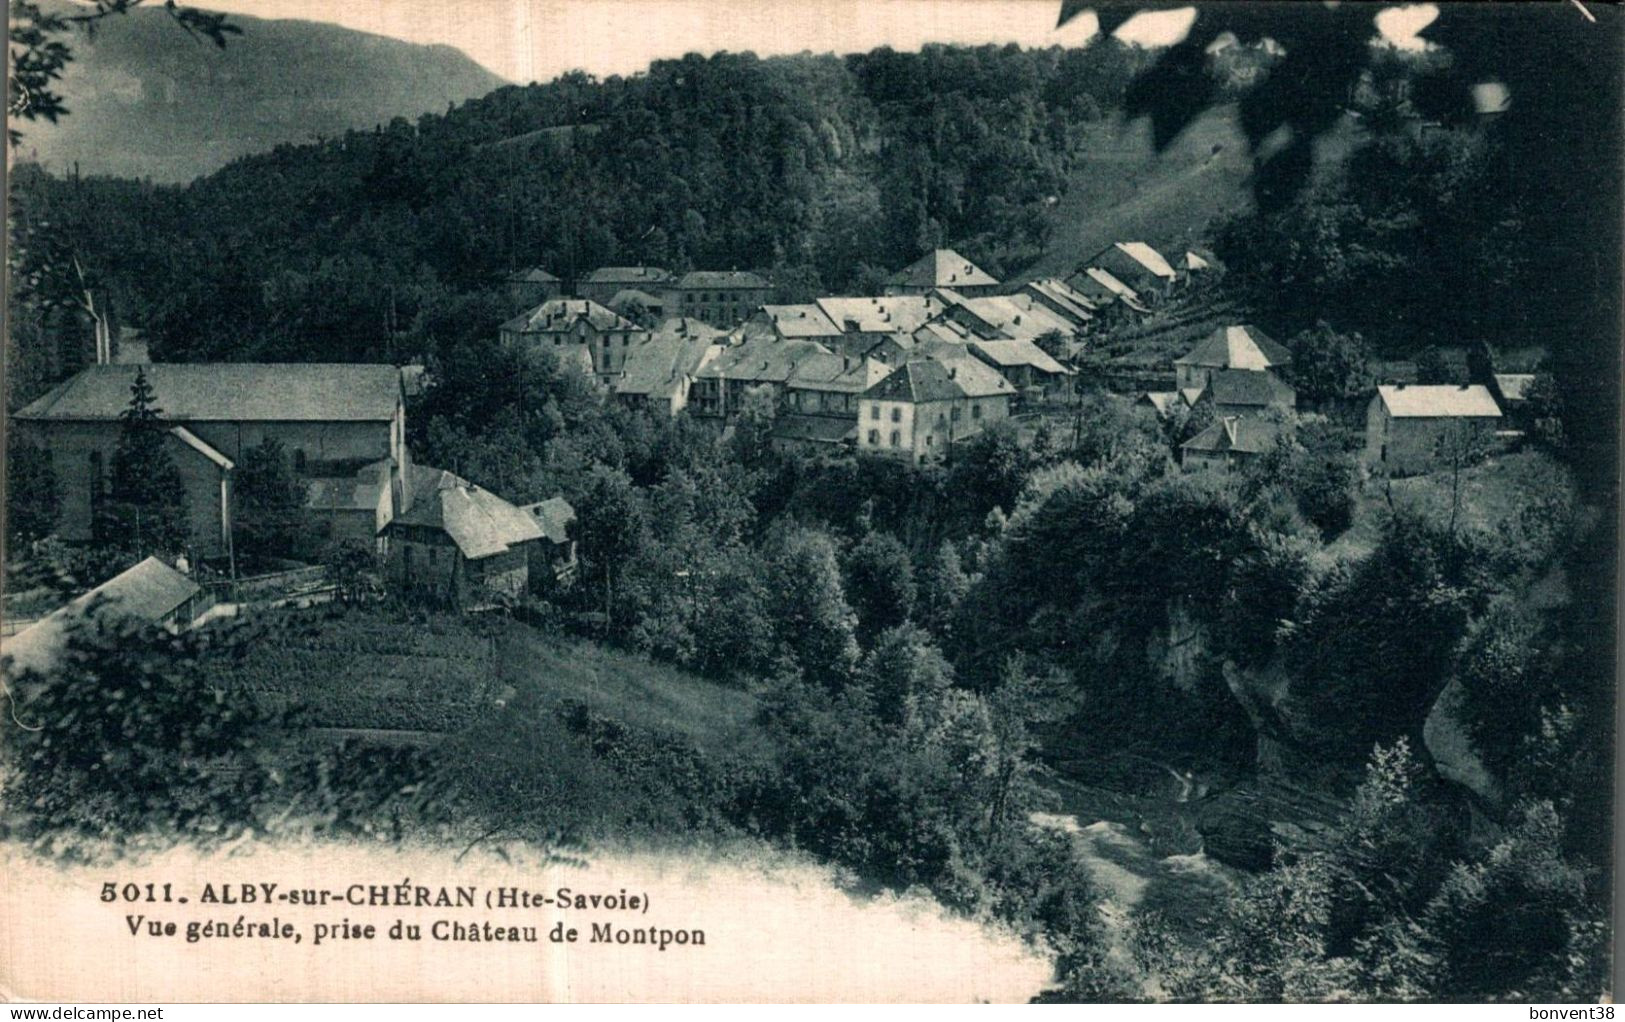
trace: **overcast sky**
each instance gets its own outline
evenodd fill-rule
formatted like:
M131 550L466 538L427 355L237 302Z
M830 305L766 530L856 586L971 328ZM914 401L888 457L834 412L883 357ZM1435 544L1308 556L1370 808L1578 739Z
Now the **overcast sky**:
M1026 46L1081 45L1098 32L1092 12L1055 29L1059 0L632 0L197 0L197 6L267 18L294 18L329 22L410 41L453 45L500 76L515 82L545 81L574 68L603 76L641 71L653 60L715 50L752 51L762 56L799 52L860 52L883 45L912 50L927 42L976 44L1015 42ZM1188 27L1194 12L1186 10L1136 16L1117 35L1149 46L1176 41ZM1431 3L1385 9L1379 17L1385 35L1401 45L1437 14Z

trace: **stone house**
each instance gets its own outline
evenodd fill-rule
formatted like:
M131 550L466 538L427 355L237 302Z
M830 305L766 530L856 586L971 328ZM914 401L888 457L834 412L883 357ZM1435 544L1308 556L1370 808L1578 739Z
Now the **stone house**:
M821 344L808 340L749 340L723 348L697 370L690 391L689 406L693 415L729 419L737 415L748 391L765 386L771 390L775 407L781 405L787 385L799 362L810 358L827 356L832 353Z
M1249 461L1269 451L1276 444L1280 429L1275 423L1254 418L1230 416L1220 419L1181 445L1180 467L1182 472L1230 472L1243 466Z
M858 403L858 450L907 458L917 463L944 456L951 445L1009 417L1016 389L997 372L978 361L969 358L949 360L917 359L904 363L862 394Z
M1490 444L1503 415L1488 387L1481 385L1399 385L1380 385L1367 410L1365 462L1375 471L1393 475L1421 474L1439 466L1442 446L1456 439L1467 445Z
M464 609L477 609L529 593L533 547L547 535L535 516L482 488L445 470L415 466L410 474L409 509L394 517L384 531L386 573L393 586L410 596Z
M668 319L627 351L621 376L612 383L616 401L627 407L644 409L659 417L673 417L688 406L691 388L698 370L721 351L722 332L696 319Z
M576 358L600 377L612 377L621 374L629 347L648 336L648 331L593 300L560 298L547 301L502 324L498 331L502 342L552 351L562 359Z
M741 323L772 298L773 288L770 282L756 273L745 271L714 271L696 270L685 274L668 283L665 293L665 315L694 318L716 327L728 329Z
M854 440L858 421L858 405L860 396L892 370L884 363L875 359L827 353L809 355L796 363L786 383L773 433L774 442L779 445L811 448L849 445Z
M227 557L231 546L231 495L234 473L245 452L270 439L282 444L293 474L306 481L352 477L368 465L386 464L388 480L380 483L380 500L387 491L389 509L400 506L402 466L408 463L401 375L397 367L382 365L313 364L188 363L147 365L96 365L83 370L14 414L15 428L50 454L60 505L56 534L69 541L90 541L96 504L105 496L136 373L143 370L154 392L154 406L168 427L174 461L182 479L192 554L207 559ZM321 515L312 512L311 527L319 527Z
M579 298L585 299L607 306L621 290L634 289L658 295L665 290L673 275L665 268L649 266L613 266L595 269L577 281L576 294Z

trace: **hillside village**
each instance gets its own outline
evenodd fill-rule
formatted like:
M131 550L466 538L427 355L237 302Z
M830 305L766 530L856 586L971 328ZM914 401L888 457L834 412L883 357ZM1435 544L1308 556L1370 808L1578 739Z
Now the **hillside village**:
M529 307L494 328L494 344L549 353L591 380L604 400L662 417L686 415L726 430L753 406L768 411L775 446L829 454L941 461L962 443L1001 424L1066 423L1100 363L1092 356L1120 332L1204 292L1215 269L1193 250L1171 259L1143 241L1110 245L1072 275L1005 285L952 249L934 250L890 277L883 295L822 298L793 305L763 303L772 286L754 272L696 272L675 276L659 267L607 267L582 276L572 295L544 268L518 271L505 281L511 300ZM248 449L271 441L306 492L299 525L281 558L315 560L326 543L352 543L374 552L389 586L419 598L475 608L568 584L575 563L574 508L559 495L516 503L445 470L415 463L406 443L407 394L436 386L420 367L330 364L142 364L140 351L116 360L109 345L105 364L90 365L12 415L15 430L47 451L61 494L57 536L88 543L138 374L150 388L183 482L183 546L167 556L236 578L233 493L237 466ZM1171 388L1126 396L1164 420L1200 409L1212 420L1173 450L1185 472L1233 471L1274 449L1284 423L1304 413L1287 378L1293 355L1250 324L1223 324L1165 366ZM1365 406L1361 456L1366 473L1383 476L1424 474L1440 464L1442 438L1458 434L1483 446L1517 444L1527 423L1520 413L1532 374L1489 373L1460 384L1381 383L1344 403Z
M1362 5L1305 5L1331 34L1294 36L1295 17L1261 7L1264 35L1221 5L1198 18L1209 90L1162 109L1189 48L936 46L845 55L694 54L630 75L504 87L456 108L247 157L183 187L16 168L8 367L6 555L0 662L13 723L0 823L51 855L123 840L424 842L434 848L773 848L839 869L857 892L925 892L951 913L1010 928L1056 965L1051 997L1082 1000L1592 1000L1606 955L1613 698L1615 355L1617 239L1600 199L1552 190L1551 161L1598 145L1594 109L1529 89L1438 113L1412 92L1451 64L1373 41ZM1280 101L1279 66L1308 75L1311 117Z

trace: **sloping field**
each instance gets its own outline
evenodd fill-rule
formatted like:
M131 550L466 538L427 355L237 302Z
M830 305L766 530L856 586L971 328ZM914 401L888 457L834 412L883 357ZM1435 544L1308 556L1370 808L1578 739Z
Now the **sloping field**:
M1051 210L1052 234L1040 259L1019 276L1018 281L1071 273L1094 254L1115 241L1146 240L1174 261L1187 247L1201 243L1212 224L1251 205L1251 161L1234 105L1226 104L1203 113L1162 154L1153 151L1149 122L1102 121L1093 131L1070 179L1068 191ZM1320 141L1317 157L1323 167L1343 158L1353 138L1352 130L1344 126Z

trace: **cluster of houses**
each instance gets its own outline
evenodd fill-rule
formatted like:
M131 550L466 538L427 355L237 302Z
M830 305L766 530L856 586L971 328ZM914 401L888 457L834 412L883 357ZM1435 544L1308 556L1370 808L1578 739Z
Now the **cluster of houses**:
M57 534L66 541L91 541L98 503L107 499L112 464L137 373L144 374L166 427L166 441L182 482L190 564L206 560L234 564L235 482L245 453L270 440L281 447L290 473L306 490L297 555L314 558L331 541L358 543L382 556L387 576L403 590L466 606L568 583L575 569L574 511L561 497L519 507L452 473L414 463L407 446L403 370L389 365L189 363L145 365L102 364L88 367L13 414L14 427L49 454L60 500Z
M1118 316L1142 313L1211 267L1194 251L1174 263L1143 242L1123 242L1097 253L1079 273L1007 286L950 248L933 251L889 278L882 294L773 305L769 282L753 273L701 271L676 276L656 267L608 267L591 272L566 296L558 279L537 268L509 278L511 296L531 305L498 328L499 343L551 351L598 381L612 400L662 416L686 414L727 424L748 407L772 407L774 443L810 449L846 448L919 462L940 458L955 444L1028 409L1074 393L1071 356ZM308 558L333 540L362 544L380 556L388 579L399 590L466 607L568 584L575 571L574 509L562 498L517 505L449 471L415 464L407 447L405 394L422 383L420 366L208 363L137 365L105 360L76 374L13 415L14 427L49 454L59 492L59 537L90 541L138 372L151 384L183 486L190 561L234 563L234 491L243 455L268 440L277 442L305 493L299 555ZM1161 416L1210 405L1214 421L1181 446L1184 471L1228 471L1270 450L1298 398L1284 374L1293 356L1261 330L1246 324L1221 326L1174 362L1174 388L1141 396ZM1366 459L1374 471L1403 475L1429 469L1447 432L1492 435L1522 399L1531 377L1484 372L1470 385L1380 385L1368 405ZM184 602L192 592L165 575L164 592ZM144 564L136 582L165 574Z
M1183 471L1230 471L1275 447L1284 414L1296 411L1297 392L1280 374L1293 361L1290 352L1252 325L1231 325L1218 328L1175 362L1175 390L1145 393L1140 400L1162 416L1204 404L1211 406L1213 422L1181 445L1180 464ZM1462 445L1490 442L1500 430L1507 413L1519 410L1532 377L1526 374L1504 374L1488 369L1475 372L1483 381L1458 384L1389 384L1377 386L1367 405L1363 459L1370 471L1391 475L1408 475L1428 471L1449 455L1444 440L1460 438ZM1489 367L1487 357L1477 364Z
M950 446L1023 409L1070 393L1073 371L1063 360L1115 316L1141 311L1209 264L1188 252L1181 272L1144 242L1111 245L1071 278L1047 278L1009 287L952 249L935 249L888 279L880 295L821 298L802 304L771 304L769 283L752 273L698 271L677 278L655 266L596 269L576 285L577 297L565 297L545 270L518 273L510 284L534 282L556 289L529 292L541 300L500 327L503 342L550 350L595 376L620 403L666 415L687 414L727 422L746 406L746 394L768 391L775 411L774 442L801 447L848 447L920 461L945 455ZM662 313L657 326L642 325L650 308Z

